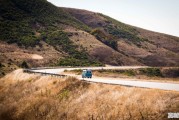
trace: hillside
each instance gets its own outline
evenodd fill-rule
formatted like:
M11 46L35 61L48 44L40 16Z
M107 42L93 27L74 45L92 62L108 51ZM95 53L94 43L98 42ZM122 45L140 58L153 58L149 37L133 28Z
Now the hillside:
M122 23L102 14L92 12L83 10L64 8L59 8L50 3L45 0L1 0L0 5L0 55L0 75L4 75L6 72L11 71L19 67L58 66L66 65L69 66L100 66L105 64L116 65L138 65L161 66L179 66L179 38L163 34L153 32L145 30Z
M90 12L90 11L81 10L75 9L64 8L64 10L69 12L74 17L92 28L91 34L95 36L100 41L114 49L115 51L138 61L143 64L151 66L178 66L179 60L179 38L177 37L167 35L159 33L149 31L122 23L102 14Z

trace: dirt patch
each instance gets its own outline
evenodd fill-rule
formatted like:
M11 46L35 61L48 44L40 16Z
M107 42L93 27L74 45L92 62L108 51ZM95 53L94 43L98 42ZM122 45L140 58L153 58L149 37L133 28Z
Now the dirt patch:
M43 57L39 55L35 54L31 55L32 59L40 60L44 58Z

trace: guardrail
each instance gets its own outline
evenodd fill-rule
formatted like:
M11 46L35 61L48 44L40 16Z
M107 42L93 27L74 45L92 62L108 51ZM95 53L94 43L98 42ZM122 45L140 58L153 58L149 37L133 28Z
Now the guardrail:
M28 73L38 74L45 75L55 76L63 78L63 77L67 77L67 75L57 74L51 73L37 72L33 71L29 69L23 69L23 72Z
M53 69L66 68L72 68L70 67L77 68L81 68L85 67L83 68L90 67L92 66L57 66L55 67L40 67L34 68L30 68L30 70L34 70L47 69ZM97 66L100 67L105 67L103 66Z

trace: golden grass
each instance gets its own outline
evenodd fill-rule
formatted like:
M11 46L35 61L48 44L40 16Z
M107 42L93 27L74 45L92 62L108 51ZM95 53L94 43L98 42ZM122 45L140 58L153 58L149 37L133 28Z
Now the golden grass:
M22 70L17 70L6 76L0 80L0 119L4 120L13 119L17 119L21 120L25 119L30 120L40 120L44 119L57 120L63 120L67 119L72 120L78 120L76 119L84 120L88 119L91 120L95 119L102 120L113 120L144 119L163 120L167 119L167 112L179 112L179 92L171 91L166 91L154 89L150 89L131 87L127 87L116 85L111 85L95 83L88 83L80 81L73 77L65 78L64 79L55 77L35 75L32 74L22 73Z

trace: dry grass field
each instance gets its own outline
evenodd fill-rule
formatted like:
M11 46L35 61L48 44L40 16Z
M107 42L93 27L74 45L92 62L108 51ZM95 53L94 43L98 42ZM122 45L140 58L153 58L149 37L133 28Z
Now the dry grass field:
M37 74L31 74L23 73L22 70L16 70L11 73L0 79L0 120L25 120L40 120L44 119L51 120L90 120L128 120L132 119L139 120L139 119L144 120L163 120L167 119L168 112L179 112L179 92L171 91L166 91L155 89L151 89L131 87L115 85L111 85L95 83L89 83L78 80L75 78L62 78L46 76L42 76Z

